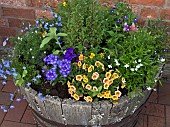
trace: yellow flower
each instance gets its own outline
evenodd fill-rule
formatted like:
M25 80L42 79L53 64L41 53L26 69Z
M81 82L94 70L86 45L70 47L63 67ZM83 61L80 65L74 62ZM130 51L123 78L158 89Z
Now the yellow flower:
M77 94L72 95L73 98L78 101L80 98Z
M82 61L83 60L83 56L82 52L79 56L79 61Z
M112 95L112 99L114 100L118 100L118 96L116 95Z
M117 102L113 102L114 105L117 105L119 103Z
M126 84L122 84L121 87L123 90L126 86Z
M47 33L45 30L42 34L42 35L44 38Z
M74 83L74 79L72 79L72 83Z
M65 2L63 2L63 6L66 6L68 4Z
M106 72L105 76L106 78L110 78L111 76L111 72L109 71L110 72Z
M92 52L90 56L89 56L91 59L95 57L95 54L93 53Z
M115 96L116 94L119 98L120 97L122 93L118 90L116 91L115 92Z
M108 78L104 78L103 81L103 83L109 83L109 79Z
M81 81L83 79L82 75L77 75L76 78L77 81Z
M83 80L86 84L88 81L88 77L85 75L83 75Z
M108 89L110 85L107 83L104 84L104 89Z
M84 100L86 100L86 102L92 102L94 100L89 96L85 97L84 96Z
M102 98L103 97L101 93L100 92L97 96L98 98Z
M73 91L74 92L76 92L76 87L72 85L71 85L69 89Z
M104 53L100 53L100 56L101 58L104 57Z
M111 91L110 90L102 93L104 98L111 98Z
M116 73L113 73L112 78L112 80L114 80L118 78L120 76Z
M73 93L74 92L70 89L68 89L68 93L72 95Z
M95 64L95 66L99 67L100 66L103 64L99 61L96 61Z
M68 80L67 83L68 87L70 87L70 82Z
M110 86L113 82L112 78L111 80L108 81L110 82L108 82Z
M93 90L98 91L98 88L95 86L93 86Z
M125 83L126 82L125 78L122 77L122 83Z
M95 80L96 80L100 77L99 76L98 72L94 72L92 75L92 79Z
M84 87L88 90L91 90L92 86L88 84Z
M82 65L81 61L78 61L78 66L80 67Z
M86 70L87 66L88 65L84 63L82 67L82 69Z
M82 85L83 89L85 86L83 82Z
M92 72L94 70L94 66L92 65L90 65L89 69L88 67L88 72Z

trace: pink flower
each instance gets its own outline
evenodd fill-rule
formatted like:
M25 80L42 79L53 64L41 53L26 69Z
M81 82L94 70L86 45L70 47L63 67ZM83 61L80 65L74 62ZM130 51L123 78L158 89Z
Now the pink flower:
M138 27L137 29L134 23L132 23L132 25L130 27L130 31L137 32L138 32Z

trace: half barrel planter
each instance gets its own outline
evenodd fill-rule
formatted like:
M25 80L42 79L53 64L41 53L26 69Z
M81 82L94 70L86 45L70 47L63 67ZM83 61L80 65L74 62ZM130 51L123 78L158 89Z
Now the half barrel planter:
M27 87L19 87L21 88L21 92L26 96L26 99L33 112L34 117L39 126L44 127L98 127L134 127L137 121L138 115L142 109L143 105L146 101L151 93L151 91L147 90L147 89L143 91L143 96L139 95L137 95L132 98L127 97L129 96L124 96L119 99L118 104L114 105L114 104L108 101L103 101L88 103L90 102L80 101L76 101L70 98L71 99L62 99L56 96L54 96L46 95L46 98L43 102L38 96L38 95L37 91L36 91L30 87L26 88ZM160 78L163 67L163 65L160 70L161 70L156 77Z

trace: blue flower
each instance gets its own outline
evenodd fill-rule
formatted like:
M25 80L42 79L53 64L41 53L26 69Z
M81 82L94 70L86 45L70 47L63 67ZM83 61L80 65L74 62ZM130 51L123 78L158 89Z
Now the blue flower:
M40 79L42 77L39 73L36 77L36 78Z
M8 83L6 81L2 81L2 85L6 85Z
M16 107L14 105L10 105L10 109L14 109Z
M60 22L61 21L61 17L59 15L58 17L58 21Z
M136 19L135 17L134 22L138 22L137 17Z
M55 80L58 76L56 73L56 70L55 69L51 69L47 71L46 74L46 79L51 81Z
M30 82L25 85L28 87L32 86L31 85L31 83Z
M59 59L59 57L54 55L55 54L51 54L47 56L43 59L44 61L47 65L52 64L53 65L57 64L57 62Z
M41 92L40 93L39 91L38 96L42 102L43 101L45 100L45 96L44 98Z
M32 80L35 82L38 80L34 77Z
M21 98L17 98L16 101L19 102L21 101Z

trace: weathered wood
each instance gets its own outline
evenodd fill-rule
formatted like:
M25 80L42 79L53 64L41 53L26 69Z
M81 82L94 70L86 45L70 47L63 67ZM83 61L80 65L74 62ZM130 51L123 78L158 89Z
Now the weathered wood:
M76 101L69 99L65 99L64 101L63 99L62 106L63 117L65 120L65 124L76 125L90 125L89 121L91 118L91 104L86 102Z
M50 96L46 96L46 100L44 102L44 106L46 107L46 111L48 114L49 119L57 122L60 123L64 124L64 121L62 117L62 112L61 103L61 99L59 97L55 97L55 100L54 97Z

